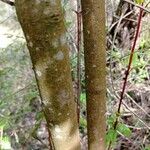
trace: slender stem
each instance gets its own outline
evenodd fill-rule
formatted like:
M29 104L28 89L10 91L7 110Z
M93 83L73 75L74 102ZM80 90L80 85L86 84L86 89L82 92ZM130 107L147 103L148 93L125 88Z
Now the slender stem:
M150 10L146 9L146 7L149 3L144 7L129 0L123 0L126 2L135 6L136 7L137 7L143 10L148 13L150 13Z
M78 119L78 123L80 119L80 102L81 86L81 25L82 21L81 12L81 5L80 0L77 0L77 13L76 11L77 17L77 107Z
M131 50L129 61L128 67L126 71L125 72L125 76L122 90L119 102L118 111L117 111L119 115L121 106L125 91L127 83L128 76L130 72L132 62L135 49L135 48L137 41L140 31L141 23L142 21L143 9L140 8L140 13L138 18L138 22L137 29L135 35L135 36Z
M135 49L136 44L139 36L141 24L142 22L143 11L145 11L141 8L140 7L140 11L138 19L137 30L136 30L134 39L133 44L131 50L129 61L129 63L126 71L125 72L125 76L123 85L119 101L118 109L116 115L117 115L116 117L116 121L114 123L114 127L113 125L114 130L116 130L119 120L121 107L123 100L125 91L127 84L128 77L130 72L132 62ZM110 142L107 150L110 150L111 148L112 142Z

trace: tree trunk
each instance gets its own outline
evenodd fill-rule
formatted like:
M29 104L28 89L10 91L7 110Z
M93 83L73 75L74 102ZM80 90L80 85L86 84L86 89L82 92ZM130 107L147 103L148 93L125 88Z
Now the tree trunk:
M81 0L82 7L83 23L84 46L85 54L84 52L85 58L85 69L86 79L87 101L87 105L88 137L88 149L91 150L105 150L105 137L106 125L105 121L106 111L106 67L105 58L106 60L105 50L105 1L103 0Z
M15 1L18 18L24 32L27 42L28 48L30 52L31 58L33 65L33 70L34 70L42 99L45 115L51 135L51 139L54 145L54 150L80 150L80 143L79 136L77 119L76 106L74 99L69 59L69 54L68 47L66 41L65 29L64 22L64 15L61 6L61 0L17 0Z

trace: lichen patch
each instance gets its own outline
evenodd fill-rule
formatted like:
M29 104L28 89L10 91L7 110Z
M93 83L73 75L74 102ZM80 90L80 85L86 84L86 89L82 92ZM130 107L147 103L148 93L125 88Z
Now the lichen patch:
M50 0L51 5L56 5L56 0Z
M42 73L38 70L36 70L36 72L37 76L41 77L42 75Z
M39 51L41 49L38 47L36 47L36 51Z
M33 43L30 41L28 44L28 46L32 48L33 47Z
M62 132L59 126L57 124L55 127L55 132L57 133L61 133Z
M41 0L36 0L35 2L38 6L41 2Z
M54 59L59 60L63 60L64 59L64 55L62 51L58 51L58 52L55 56L54 54Z
M43 12L45 15L49 15L51 12L49 7L48 7L46 8L45 8Z
M55 49L56 48L59 46L59 42L56 38L52 43L52 45Z
M27 40L31 39L30 38L29 35L26 36Z
M66 43L66 35L64 34L62 34L60 38L61 45L67 44Z
M60 93L61 97L65 99L68 99L69 95L65 90L62 90Z

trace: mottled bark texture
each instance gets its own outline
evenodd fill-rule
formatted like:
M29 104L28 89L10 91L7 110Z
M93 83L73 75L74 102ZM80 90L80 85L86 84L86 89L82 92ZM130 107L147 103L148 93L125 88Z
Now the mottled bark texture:
M87 99L87 110L88 132L88 149L91 150L105 150L105 135L106 125L105 121L106 111L106 69L105 57L106 59L105 50L105 1L103 0L81 0L82 7L83 23L84 44L85 66L86 81Z
M64 21L64 15L61 6L61 0L17 0L15 1L18 18L21 25L25 35L27 42L28 48L30 52L31 58L39 87L40 92L44 106L45 115L52 138L54 144L55 150L80 150L80 144L78 128L76 109L76 105L74 100L71 75L69 60L69 56L68 47L66 43L66 39Z

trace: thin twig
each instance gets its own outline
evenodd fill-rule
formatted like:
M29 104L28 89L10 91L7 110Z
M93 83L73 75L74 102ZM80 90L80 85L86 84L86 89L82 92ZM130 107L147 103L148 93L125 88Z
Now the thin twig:
M49 148L46 143L43 142L40 138L36 136L37 137L32 137L37 140L44 146L45 146L45 148L49 149Z
M141 116L139 116L132 110L131 110L125 102L122 102L122 103L126 108L128 110L142 123L147 129L150 129L150 126L139 117ZM118 100L119 100L119 94L116 93L116 95L111 95L111 91L110 93L109 89L107 89L108 93L113 97ZM122 117L122 114L121 115Z
M0 25L4 23L14 15L14 13L12 13L12 14L7 17L7 18L0 22Z
M120 19L112 24L108 31L109 33L111 31L113 27L117 24L119 24L118 21L119 23L121 19L121 21L124 19L128 16L134 12L132 11L129 12L123 16L122 15L122 19L120 16Z
M115 91L113 79L112 65L112 52L114 48L115 44L116 37L118 32L119 27L123 19L125 18L132 13L132 11L124 15L122 14L119 20L118 20L116 29L114 35L112 43L112 45L110 53L110 73L111 85L113 90L114 95L115 94L114 90Z
M123 20L125 20L137 23L137 21L133 19L127 18L123 18ZM114 15L115 18L119 19L121 17Z
M80 102L81 86L81 25L82 21L81 10L81 4L80 0L77 0L77 13L76 11L77 17L77 52L78 50L77 55L77 107L78 119L78 123L80 120Z
M17 91L16 91L13 93L1 98L0 101L4 101L9 98L14 96L24 90L32 85L32 83L31 83L27 85L21 89L20 89Z
M127 83L127 81L130 71L133 57L135 48L139 34L141 25L142 17L143 13L143 9L140 9L140 12L138 20L137 31L136 31L134 40L133 45L131 49L131 54L130 55L128 67L126 71L125 72L125 76L123 85L121 94L119 102L118 111L117 111L119 115L121 106L123 99Z
M126 2L131 4L135 6L148 13L150 13L150 10L149 10L144 7L133 2L129 0L123 0Z
M145 108L143 108L134 101L132 97L128 94L127 93L125 94L137 107L145 113L145 116L146 114L149 118L150 116L144 109Z
M145 123L140 117L141 116L139 116L129 108L127 104L124 102L121 103L127 108L125 109L127 109L138 118L139 121L146 127L150 130L150 126Z

